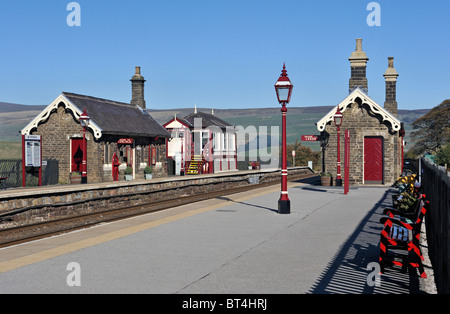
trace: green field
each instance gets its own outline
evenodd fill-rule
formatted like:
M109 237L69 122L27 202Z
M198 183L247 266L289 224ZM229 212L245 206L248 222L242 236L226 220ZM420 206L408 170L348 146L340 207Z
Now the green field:
M0 159L21 159L21 139L19 131L32 120L41 112L42 108L37 108L30 106L15 106L4 107L0 106ZM315 125L329 110L329 108L323 107L311 107L309 108L291 108L287 115L287 144L293 144L297 141L303 145L310 148L314 151L320 151L320 146L319 142L301 142L301 135L320 135ZM277 126L281 136L281 114L278 108L260 108L258 109L241 109L217 110L217 116L235 126L241 126L245 128L252 126L256 127L259 132L259 126L266 126L269 133L272 126ZM411 123L429 110L399 110L399 119L404 122L406 133L405 141L407 142L406 151L412 147L413 141L410 135L412 130ZM182 116L191 111L191 109L184 109L184 111L178 110L157 111L152 113L157 120L163 124L177 112ZM265 149L265 143L260 143L259 149Z
M294 114L287 114L287 144L294 144L296 140L304 146L311 148L314 151L320 151L320 142L301 142L301 135L319 135L319 132L316 127L315 123L316 123L325 115L322 113ZM268 114L270 115L258 116L250 116L228 117L222 119L233 125L238 126L240 125L244 127L253 126L257 127L262 126L267 126L269 131L271 126L278 126L281 135L281 114ZM414 115L410 113L411 118L403 120L401 115L399 115L400 120L404 121L404 125L406 132L405 140L407 144L405 151L412 147L413 143L413 139L411 137L411 133L413 130L410 121L417 119L420 115Z
M287 114L287 144L294 144L296 140L304 146L310 147L314 151L320 151L320 146L319 142L301 142L301 135L320 135L315 125L316 122L320 120L323 116L322 114ZM281 135L281 114L272 114L274 115L254 116L230 117L222 119L235 126L242 126L245 128L249 126L255 126L257 129L261 126L266 126L270 133L270 126L277 126Z
M21 159L22 157L22 143L17 141L15 142L4 141L0 141L0 159Z

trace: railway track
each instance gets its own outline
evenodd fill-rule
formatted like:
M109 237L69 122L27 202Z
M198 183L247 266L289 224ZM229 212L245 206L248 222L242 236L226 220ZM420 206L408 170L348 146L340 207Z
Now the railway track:
M4 229L0 229L0 248L6 247L35 240L90 227L101 223L110 222L159 211L191 203L237 193L248 191L267 186L279 184L279 180L270 182L251 185L213 192L205 193L169 200L158 201L148 204L104 211L73 216L19 226ZM311 178L318 176L315 174L303 174L290 177L289 181Z

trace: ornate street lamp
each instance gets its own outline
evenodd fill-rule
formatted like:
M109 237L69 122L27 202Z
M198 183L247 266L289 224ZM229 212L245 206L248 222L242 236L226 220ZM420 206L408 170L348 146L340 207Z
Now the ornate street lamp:
M184 151L183 153L184 133L180 131L179 136L181 144L181 165L180 176L184 176L185 175L184 164Z
M275 85L276 94L279 102L282 106L281 110L282 114L282 170L281 191L281 195L278 204L278 212L281 214L290 214L290 201L288 197L287 184L287 163L286 140L286 116L287 110L286 106L289 102L291 97L293 86L291 82L288 77L286 69L284 63L282 73Z
M343 119L343 115L340 111L340 109L338 105L337 111L334 115L334 122L337 128L337 171L336 186L342 186L342 182L341 173L340 168L341 170L340 155L340 128L342 124Z
M85 108L82 114L79 119L80 123L83 128L83 148L82 169L82 179L81 183L86 185L87 181L87 148L86 135L86 131L89 125L90 119L90 118L87 113Z

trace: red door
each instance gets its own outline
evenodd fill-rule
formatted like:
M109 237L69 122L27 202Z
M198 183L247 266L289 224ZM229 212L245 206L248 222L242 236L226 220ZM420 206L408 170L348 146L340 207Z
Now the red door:
M83 139L74 138L72 139L71 140L71 172L81 172L82 170L83 149Z
M383 137L365 137L364 140L364 184L383 184Z

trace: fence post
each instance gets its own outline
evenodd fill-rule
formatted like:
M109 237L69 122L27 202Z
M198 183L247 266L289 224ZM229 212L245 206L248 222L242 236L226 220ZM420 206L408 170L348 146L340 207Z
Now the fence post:
M26 177L25 160L25 135L22 135L22 186L25 187L26 187Z
M348 194L349 190L349 177L350 149L350 138L349 129L345 130L345 154L344 158L345 162L344 169L344 178L345 176L344 185L344 195Z

